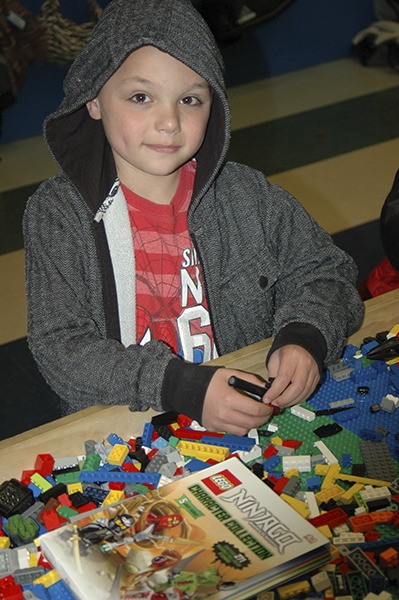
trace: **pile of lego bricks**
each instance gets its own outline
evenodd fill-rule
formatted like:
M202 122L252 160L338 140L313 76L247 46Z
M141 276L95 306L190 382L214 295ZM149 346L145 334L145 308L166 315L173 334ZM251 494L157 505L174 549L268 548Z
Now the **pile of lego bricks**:
M347 348L342 362L331 370L308 404L294 407L274 416L271 422L243 437L207 431L183 415L168 412L154 417L144 428L141 437L124 441L112 432L105 440L85 442L81 456L61 458L42 453L32 460L32 469L0 485L0 598L17 599L32 598L66 600L72 598L71 592L41 553L35 542L41 534L58 527L87 511L158 487L234 455L239 457L251 470L305 518L322 531L331 541L331 562L323 571L261 595L262 600L307 597L364 600L399 598L399 476L397 427L392 425L397 417L395 389L396 366L379 360L371 363L363 347L359 349ZM357 408L360 414L341 425L338 417ZM332 375L346 368L352 369L348 377L334 379ZM346 425L356 421L356 432ZM371 369L377 373L377 377L367 374Z

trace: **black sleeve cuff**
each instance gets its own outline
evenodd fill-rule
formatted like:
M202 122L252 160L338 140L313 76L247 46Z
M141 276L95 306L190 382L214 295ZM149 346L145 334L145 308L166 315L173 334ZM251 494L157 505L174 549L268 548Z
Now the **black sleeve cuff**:
M327 345L324 337L318 329L312 325L306 323L294 322L286 326L278 333L273 342L266 359L266 366L272 353L279 348L290 344L294 344L302 347L310 353L317 363L321 375L324 361L327 353Z
M163 409L166 411L174 410L180 413L184 414L201 423L203 406L205 395L211 379L216 371L216 370L222 367L216 367L188 363L178 358L174 358L169 363L166 369L161 392L161 401Z

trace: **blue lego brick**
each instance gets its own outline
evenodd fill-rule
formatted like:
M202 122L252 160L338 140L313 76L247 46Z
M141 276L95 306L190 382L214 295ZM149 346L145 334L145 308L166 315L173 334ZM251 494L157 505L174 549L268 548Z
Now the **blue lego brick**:
M29 591L33 594L35 599L42 600L51 600L51 597L47 591L47 588L42 584L31 584L29 585L24 585L23 588L24 591Z
M306 481L307 486L309 491L319 491L321 486L322 480L322 479L320 475L316 475L307 478Z
M116 444L121 444L126 445L126 443L121 437L114 433L112 433L108 435L107 440L109 443L110 444L113 446Z
M154 427L151 422L147 422L144 426L142 436L142 445L148 448L152 447L151 446L153 433L154 433Z
M84 495L90 500L97 504L102 504L105 498L108 494L108 490L105 490L91 486L87 486L84 490Z
M152 484L155 488L158 484L160 479L160 474L156 473L144 473L112 471L113 472L99 471L82 471L79 476L80 481L85 483L102 482L114 482L137 483L147 483Z
M264 460L263 465L264 471L269 472L269 473L276 467L280 464L281 459L278 455L273 455L265 461Z
M355 406L355 407L349 409L338 413L335 413L334 419L337 423L341 424L345 424L350 421L359 417L360 413L360 408L359 408Z
M347 453L343 453L341 457L341 466L345 468L351 466L353 461L352 458L351 454Z
M32 491L34 498L38 498L42 493L43 491L37 486L33 483L31 481L27 487Z
M169 444L168 442L165 438L161 437L159 437L151 442L151 447L157 449L161 449L166 447L170 445Z
M231 434L226 434L222 437L206 436L202 437L200 443L212 445L220 447L228 447L232 453L239 450L244 451L248 451L252 449L255 444L255 440L253 438L249 438L238 436Z
M344 348L344 350L342 356L343 360L346 361L354 356L358 350L358 349L355 345L349 344Z
M46 589L49 595L49 600L75 600L75 596L72 593L70 589L67 585L63 580L59 580L59 581L53 584Z
M210 466L208 462L207 464L206 462L196 458L192 458L191 460L187 462L184 466L191 472L194 472L202 470Z
M375 340L373 340L369 342L360 346L360 350L363 355L365 355L370 351L380 345L379 344L376 340Z

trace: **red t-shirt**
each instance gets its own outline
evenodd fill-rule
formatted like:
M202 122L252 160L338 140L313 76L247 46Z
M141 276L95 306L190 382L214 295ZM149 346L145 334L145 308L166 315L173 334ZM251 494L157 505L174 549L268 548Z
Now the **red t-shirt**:
M161 340L166 344L178 355L191 362L199 363L216 357L208 307L205 293L202 270L198 257L189 235L187 221L187 211L191 199L195 175L195 163L191 162L181 168L178 189L169 205L157 204L139 196L121 184L126 198L133 235L136 266L136 312L137 344L144 344L153 339Z

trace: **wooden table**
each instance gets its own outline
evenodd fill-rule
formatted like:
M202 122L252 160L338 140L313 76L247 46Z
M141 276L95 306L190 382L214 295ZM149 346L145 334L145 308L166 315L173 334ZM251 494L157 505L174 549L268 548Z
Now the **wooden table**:
M0 482L13 477L19 478L22 470L32 468L37 453L49 453L57 457L76 456L84 453L84 441L88 439L101 440L110 433L116 433L125 439L134 436L140 435L146 422L150 421L155 412L151 410L142 413L132 412L125 406L114 406L110 407L94 406L5 440L0 442ZM370 300L365 303L366 311L362 327L348 341L358 346L363 338L391 328L394 324L399 323L399 289ZM265 357L272 341L268 339L216 359L213 363L252 372L266 377Z

